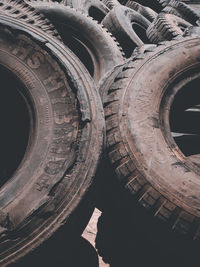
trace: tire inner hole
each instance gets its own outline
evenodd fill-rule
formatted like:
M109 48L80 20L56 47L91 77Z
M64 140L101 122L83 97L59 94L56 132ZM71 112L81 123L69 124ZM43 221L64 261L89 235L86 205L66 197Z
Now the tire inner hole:
M101 10L94 6L91 6L89 9L89 16L98 21L99 23L104 19L105 15Z
M198 78L189 82L183 87L178 92L175 96L170 111L170 126L172 135L175 141L179 148L185 156L189 156L196 155L200 154L200 85L200 78Z
M19 166L23 159L27 148L28 144L30 129L30 114L29 110L28 105L23 94L24 87L17 78L9 71L0 65L1 90L0 91L0 120L1 124L0 139L0 163L1 161L0 170L0 187L12 176Z
M146 35L146 29L140 25L134 22L132 22L132 28L137 35L143 42L144 43L149 43L149 41Z
M95 68L94 64L95 59L91 56L90 52L90 48L86 47L87 46L83 44L88 44L89 47L88 41L84 39L84 36L81 36L80 32L78 31L74 28L69 25L62 23L56 22L55 20L54 24L59 33L62 38L62 39L66 46L70 48L82 62L85 66L92 77L96 76L95 75Z

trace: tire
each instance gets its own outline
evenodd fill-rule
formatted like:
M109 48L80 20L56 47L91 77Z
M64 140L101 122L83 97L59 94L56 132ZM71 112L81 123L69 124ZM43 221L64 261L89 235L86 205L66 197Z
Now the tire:
M186 21L181 18L171 14L164 13L160 13L157 17L151 24L147 30L146 32L147 36L151 42L156 44L157 43L163 41L171 40L178 36L183 36L184 32L188 27L193 26L188 22Z
M130 61L132 61L132 58L139 58L144 53L152 51L155 47L157 45L150 44L148 45L144 45L141 47L136 47L130 59L125 63L121 65L119 65L112 69L112 71L107 74L98 85L99 92L102 100L102 103L106 104L108 101L109 96L108 93L110 88L113 83L117 81L117 75L128 68L129 68ZM114 88L111 90L118 90L118 88L114 89Z
M45 18L42 14L38 14L35 9L23 1L17 0L2 0L0 4L0 12L7 15L26 23L33 29L37 28L44 31L53 37L60 40L61 42L61 38L56 30L49 20Z
M194 25L196 25L196 21L200 19L199 14L193 9L188 5L182 2L175 0L166 1L164 0L162 4L164 7L169 6L170 6L178 11L177 12L181 14L182 18Z
M123 65L124 64L120 65L119 65L112 69L112 71L108 73L107 74L102 80L99 84L98 86L101 99L102 99L102 103L105 103L107 99L107 96L108 90L114 81L116 77L119 73L121 70L122 72Z
M164 13L171 14L175 15L182 18L182 15L174 8L170 6L165 6L167 7L163 8L162 12Z
M89 74L77 57L61 43L53 37L38 29L32 30L30 25L0 13L0 54L0 64L12 78L18 81L26 104L30 115L30 125L28 145L20 165L0 189L1 210L0 215L0 265L5 266L18 259L37 247L49 237L62 225L66 222L68 238L76 233L80 234L88 219L93 208L93 204L88 195L92 186L94 176L102 147L104 131L104 125L102 105L94 84Z
M110 10L114 7L118 5L119 5L121 4L117 1L119 0L102 0L102 1Z
M189 156L188 158L195 164L197 164L197 167L200 163L200 154L196 154L196 155Z
M192 27L188 27L185 31L183 35L184 36L192 36L196 35L199 36L200 34L200 26L190 26Z
M198 86L200 77L199 66L199 61L200 37L194 38L185 38L181 40L168 42L159 46L152 52L147 53L139 58L139 60L135 59L116 78L108 93L109 97L104 109L106 119L107 141L107 146L109 157L120 181L134 196L133 201L138 200L141 205L149 211L149 213L167 223L168 226L182 234L186 234L193 239L199 239L200 216L199 207L199 166L194 165L191 160L180 151L171 134L169 113L175 100L180 98L182 92L187 91L187 96L191 97L191 88L195 89L196 94L199 94ZM194 96L194 101L197 101Z
M80 11L90 16L94 19L98 21L100 23L109 11L109 9L105 4L98 0L81 0L83 1L75 0L62 0L61 3L75 9Z
M130 0L128 0L126 4L127 7L131 8L136 11L142 15L151 22L155 19L158 14L157 12L156 12L152 9L148 7L140 5L140 4L134 1Z
M111 35L108 31L95 21L91 18L71 8L55 2L50 2L40 0L38 1L29 1L29 4L35 8L39 12L45 15L54 25L60 34L64 43L76 54L88 70L91 75L97 84L102 77L115 66L124 62L123 53L117 41Z
M162 8L162 4L160 4L158 0L154 1L144 0L137 0L137 4L138 2L139 4L150 8L154 10L154 11L158 13L161 12ZM126 4L128 2L127 0L122 4Z
M145 17L130 8L123 6L116 6L109 12L102 22L102 23L116 38L122 47L124 51L127 58L130 57L131 54L136 46L142 46L146 41L148 44L148 40L146 36L146 29L149 27L150 23Z

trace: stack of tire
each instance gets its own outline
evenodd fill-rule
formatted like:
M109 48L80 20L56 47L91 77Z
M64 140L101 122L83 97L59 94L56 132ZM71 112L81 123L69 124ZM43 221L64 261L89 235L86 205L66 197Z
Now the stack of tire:
M137 201L154 216L167 223L172 229L188 235L193 239L198 239L200 235L200 130L198 122L200 111L199 90L200 68L200 15L186 4L177 0L138 1L96 0L91 1L65 0L59 3L48 0L0 0L0 73L2 82L1 99L1 143L0 234L0 266L6 266L22 257L44 242L60 227L64 225L67 239L80 235L89 220L95 205L94 200L95 174L102 155L107 155L118 179L124 187L134 195L132 202Z

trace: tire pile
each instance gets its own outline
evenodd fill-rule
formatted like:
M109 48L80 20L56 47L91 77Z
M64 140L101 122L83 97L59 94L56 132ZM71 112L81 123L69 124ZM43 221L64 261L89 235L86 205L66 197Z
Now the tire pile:
M89 220L95 205L93 199L96 169L103 155L107 155L119 181L133 196L133 202L137 201L155 217L159 218L173 230L187 235L192 239L200 239L200 130L198 121L200 117L200 95L199 91L200 71L200 15L189 6L178 0L137 1L97 0L64 0L59 3L49 0L0 0L0 72L2 83L1 109L2 133L0 206L0 266L6 266L22 257L44 242L63 224L67 230L67 238L80 235Z

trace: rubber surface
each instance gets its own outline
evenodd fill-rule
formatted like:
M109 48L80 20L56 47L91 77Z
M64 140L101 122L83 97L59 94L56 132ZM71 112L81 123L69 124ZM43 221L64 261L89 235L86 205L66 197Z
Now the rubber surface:
M146 33L149 39L152 43L157 43L162 41L171 40L178 36L183 36L184 32L188 27L192 26L190 23L179 17L172 14L164 13L160 13L147 29Z
M109 156L117 175L121 182L135 197L133 201L137 199L142 206L148 210L154 216L167 223L167 226L183 234L188 234L190 238L199 239L200 220L199 203L199 174L200 176L199 166L194 165L191 160L183 155L175 143L171 135L168 118L170 106L176 94L183 86L200 77L200 67L198 58L200 46L200 37L192 38L185 38L181 40L168 42L151 51L134 58L132 62L127 66L123 70L115 79L115 81L108 92L108 99L104 109L105 111L107 135L107 144Z
M35 27L39 29L44 31L50 35L60 40L61 42L61 39L58 33L54 27L47 18L37 12L36 11L33 7L29 6L28 4L21 0L2 0L0 4L0 12L9 16L10 16L30 25L30 27Z
M86 14L92 17L100 23L109 11L109 9L102 1L96 0L62 0L61 3L65 5L69 6Z
M122 47L124 51L127 58L130 57L131 54L136 46L141 46L145 43L149 41L148 40L146 36L146 29L149 27L150 23L145 17L130 8L123 6L116 6L109 12L102 22L102 23L116 38Z
M123 54L122 49L119 44L113 36L104 28L90 17L76 10L58 3L54 2L37 0L38 1L29 1L30 5L37 9L37 10L43 14L53 23L60 34L64 43L76 54L88 70L94 79L96 83L109 71L115 66L124 62Z
M160 0L160 2L163 6L164 7L169 6L175 9L181 14L182 18L186 20L191 23L191 24L196 25L196 21L200 18L198 13L192 8L188 5L187 4L180 1L174 0Z
M56 231L61 225L74 219L69 227L69 234L75 234L78 228L83 229L85 225L85 217L89 218L91 211L90 202L82 203L91 186L102 147L104 131L104 125L102 105L94 84L89 74L79 60L62 44L54 38L40 30L18 20L9 17L0 13L1 65L12 72L24 86L26 94L30 95L28 98L33 108L34 127L30 147L23 163L13 176L0 190L0 201L1 205L0 220L1 229L0 242L0 266L5 266L9 263L18 259L39 245Z
M129 0L126 2L126 6L133 9L134 10L138 12L151 22L155 19L158 14L157 12L156 12L152 9L148 7L142 5L134 1L130 0Z

